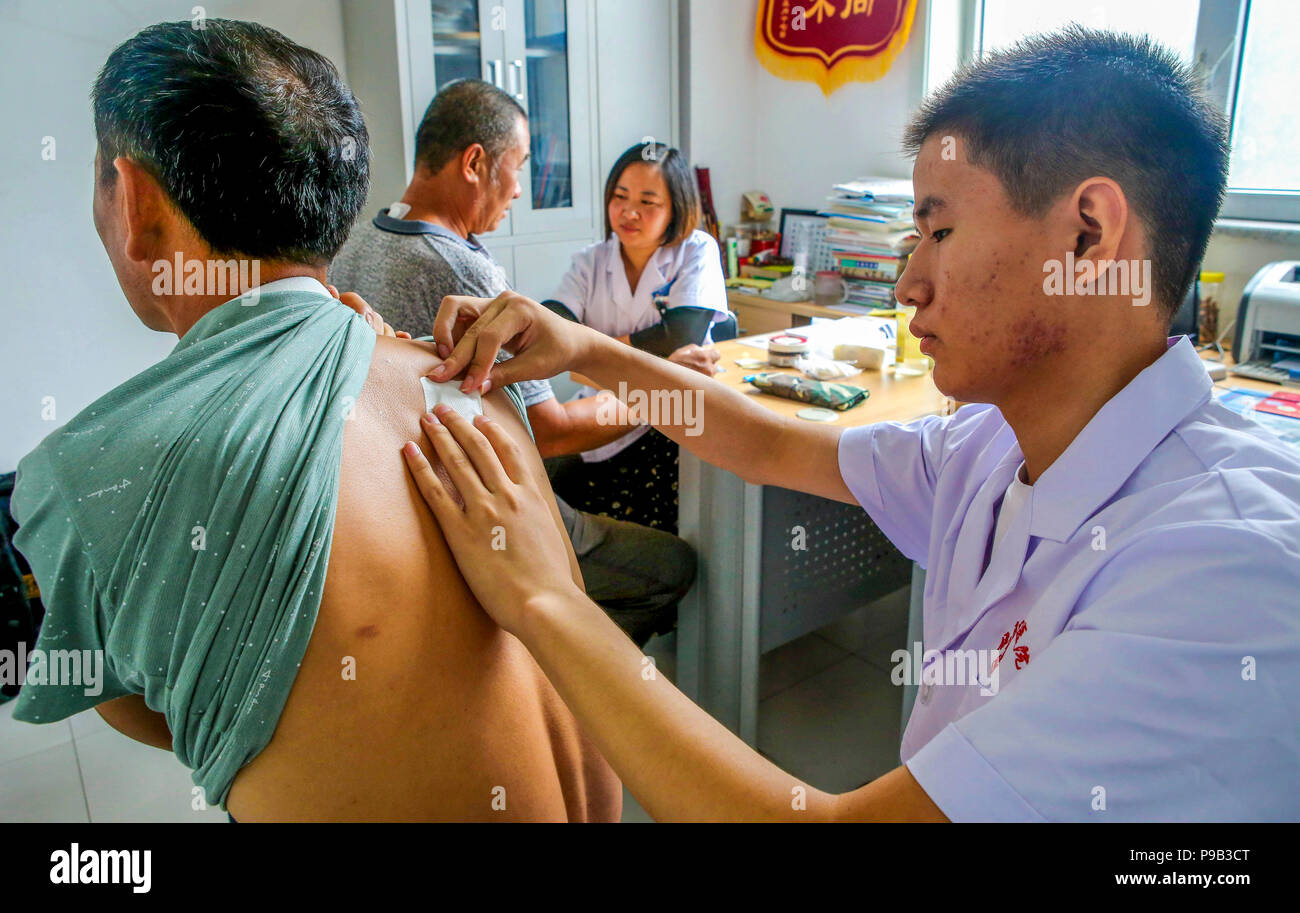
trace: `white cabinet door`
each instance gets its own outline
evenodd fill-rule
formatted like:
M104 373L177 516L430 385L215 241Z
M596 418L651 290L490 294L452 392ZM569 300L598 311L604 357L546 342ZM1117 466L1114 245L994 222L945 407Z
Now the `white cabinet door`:
M478 78L504 85L504 10L494 0L400 0L405 9L406 40L409 49L411 117L413 128L417 130L427 107L438 88L455 79Z
M596 0L595 15L598 52L593 72L599 91L599 115L595 127L599 143L597 174L598 210L603 206L603 187L614 162L630 146L651 139L673 146L678 145L675 63L673 36L677 7L671 0ZM603 225L603 211L597 221Z
M498 228L485 237L498 245L516 239L537 242L589 237L600 232L600 192L604 175L597 175L600 138L596 118L595 0L394 0L405 29L399 29L399 43L407 47L407 85L402 86L412 148L422 117L437 88L452 79L476 76L493 83L516 98L529 114L531 159L521 175L522 194ZM636 92L620 86L610 97L626 109L619 111L618 143L652 133L672 134L659 109L658 95L671 93L672 18L659 5L669 0L656 0L651 12L633 17L608 16L612 25L638 32L650 29L649 60L638 59L639 76L657 99L648 112ZM620 35L612 46L617 57L628 40ZM652 60L668 56L657 66Z
M493 258L502 268L512 288L516 288L515 281L517 273L515 253L514 249L508 246L499 246L494 248L489 248Z
M505 87L529 113L532 156L521 177L523 196L512 207L514 236L553 232L587 232L592 220L593 174L590 66L588 43L590 35L589 0L504 0L507 24L505 32Z
M439 88L456 79L473 78L486 80L505 88L505 34L508 12L499 0L405 0L407 37L410 63L410 94L412 133L418 141L418 130L426 109ZM508 237L511 233L511 215L507 216L489 237Z
M570 267L573 254L592 243L589 238L578 240L514 245L513 258L514 273L512 282L514 289L535 300L541 301L554 295L559 285L560 280Z

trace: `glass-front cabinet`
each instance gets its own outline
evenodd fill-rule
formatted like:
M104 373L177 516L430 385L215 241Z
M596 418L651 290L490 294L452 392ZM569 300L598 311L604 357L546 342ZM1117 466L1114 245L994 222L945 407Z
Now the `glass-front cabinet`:
M430 0L433 46L433 73L436 85L443 85L453 80L465 78L479 78L483 71L482 34L478 0Z
M410 133L413 137L422 115L438 88L457 78L482 78L511 94L529 114L531 157L520 176L523 193L493 237L500 238L586 231L591 228L594 187L589 106L589 0L406 0L410 74Z

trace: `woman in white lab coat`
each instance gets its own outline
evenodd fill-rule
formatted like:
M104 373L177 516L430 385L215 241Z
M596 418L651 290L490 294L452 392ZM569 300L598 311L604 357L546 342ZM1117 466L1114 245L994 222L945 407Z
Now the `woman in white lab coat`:
M700 229L700 199L691 170L680 151L655 142L632 146L619 157L609 175L604 193L606 239L578 252L548 306L571 318L632 345L712 375L717 352L701 348L711 342L711 326L729 316L718 244ZM678 446L646 424L610 444L551 465L552 483L557 494L579 509L676 533ZM585 386L577 396L594 396L597 390Z

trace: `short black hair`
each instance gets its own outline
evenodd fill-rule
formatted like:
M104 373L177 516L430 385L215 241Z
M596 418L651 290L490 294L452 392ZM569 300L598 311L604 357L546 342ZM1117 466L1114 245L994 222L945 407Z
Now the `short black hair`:
M604 194L604 227L606 239L613 232L609 217L609 206L623 172L632 164L649 164L659 169L667 187L671 209L670 221L660 242L660 246L670 246L683 240L699 227L701 216L701 205L699 192L689 165L680 151L663 143L643 142L631 146L617 159L608 176Z
M356 100L329 59L260 24L209 18L196 25L189 21L162 23L145 28L111 52L91 92L103 180L112 181L115 157L131 158L151 174L215 253L319 265L328 263L342 246L365 199L369 183L369 138Z
M516 126L521 119L527 120L527 113L513 97L489 82L473 79L460 79L448 83L439 90L426 109L417 132L415 156L416 164L423 164L436 173L470 146L477 143L483 147L495 165L514 143Z
M1193 73L1170 51L1148 38L1073 25L1056 32L1032 36L961 69L946 85L927 98L905 131L904 149L914 157L928 138L945 132L961 136L968 160L996 174L1016 211L1040 218L1050 205L1090 176L1106 176L1118 182L1144 228L1153 277L1153 297L1169 319L1178 309L1201 262L1225 192L1228 154L1225 118L1205 98Z

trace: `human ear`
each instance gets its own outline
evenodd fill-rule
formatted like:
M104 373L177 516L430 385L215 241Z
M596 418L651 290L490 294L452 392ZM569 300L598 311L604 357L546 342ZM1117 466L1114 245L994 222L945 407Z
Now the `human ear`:
M125 226L124 239L124 253L129 260L137 262L152 262L160 258L160 248L168 234L168 223L172 217L172 206L166 194L153 176L137 162L125 157L117 157L113 162L118 188L117 202L120 207Z
M486 168L487 162L486 150L481 144L475 143L464 149L461 157L462 175L466 181L472 184L480 183L481 177L478 170L480 166Z
M1110 178L1092 177L1079 184L1070 200L1070 216L1075 234L1075 257L1098 261L1112 261L1118 258L1121 240L1128 226L1129 211L1126 196L1118 184Z

